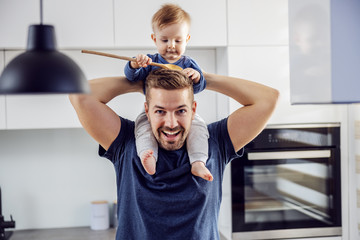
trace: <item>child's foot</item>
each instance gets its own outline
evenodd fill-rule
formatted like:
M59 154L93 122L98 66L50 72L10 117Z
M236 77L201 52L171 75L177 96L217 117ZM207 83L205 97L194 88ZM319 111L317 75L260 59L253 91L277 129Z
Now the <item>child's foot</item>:
M191 171L193 175L200 177L208 181L213 181L213 177L209 170L206 167L204 163L200 161L196 161L191 164Z
M148 150L144 152L143 153L141 157L141 162L146 172L151 175L155 174L156 170L156 160L154 156L153 157L153 152L152 150Z

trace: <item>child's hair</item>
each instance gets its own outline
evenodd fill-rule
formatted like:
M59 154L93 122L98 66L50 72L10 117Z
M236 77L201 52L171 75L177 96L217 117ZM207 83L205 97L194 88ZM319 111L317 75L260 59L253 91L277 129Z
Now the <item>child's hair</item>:
M150 99L149 92L151 88L157 88L169 90L173 90L180 89L189 88L192 97L192 101L194 100L193 97L193 83L191 79L185 74L180 71L176 70L160 69L162 68L150 72L146 79L145 84L145 90L147 103Z
M165 4L153 15L152 20L152 28L154 32L156 28L161 29L166 26L172 24L186 22L190 28L191 19L189 14L180 7L178 5L172 4Z

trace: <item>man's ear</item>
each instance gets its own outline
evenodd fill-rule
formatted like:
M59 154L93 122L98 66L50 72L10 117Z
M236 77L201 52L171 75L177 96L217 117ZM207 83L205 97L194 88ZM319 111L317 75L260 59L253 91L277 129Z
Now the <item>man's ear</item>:
M192 106L192 111L193 115L192 116L192 120L194 120L197 106L197 102L195 101L193 101Z
M149 108L147 102L144 102L145 114L146 112L147 118L148 116Z

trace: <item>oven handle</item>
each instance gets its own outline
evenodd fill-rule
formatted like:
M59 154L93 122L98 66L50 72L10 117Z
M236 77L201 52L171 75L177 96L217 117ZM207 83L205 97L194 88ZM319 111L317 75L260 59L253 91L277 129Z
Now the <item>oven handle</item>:
M328 158L332 155L330 150L309 150L307 151L281 151L261 152L249 152L248 155L248 160L263 160L282 159L296 159L307 158L305 159L314 158Z

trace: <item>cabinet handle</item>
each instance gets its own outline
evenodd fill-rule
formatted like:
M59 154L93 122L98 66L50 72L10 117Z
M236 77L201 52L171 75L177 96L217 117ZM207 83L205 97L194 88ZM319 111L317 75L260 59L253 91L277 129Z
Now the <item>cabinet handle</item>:
M310 150L308 151L281 151L273 152L275 151L269 152L253 152L248 153L248 160L263 160L284 159L304 159L315 158L328 158L332 155L330 150Z

